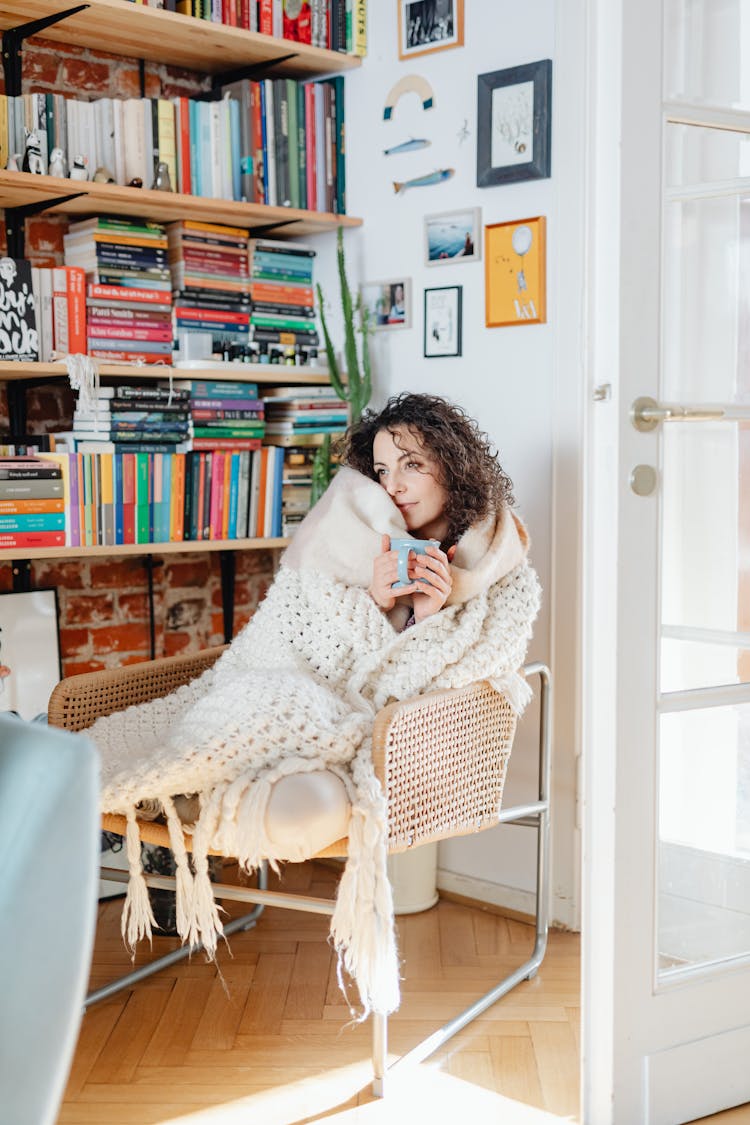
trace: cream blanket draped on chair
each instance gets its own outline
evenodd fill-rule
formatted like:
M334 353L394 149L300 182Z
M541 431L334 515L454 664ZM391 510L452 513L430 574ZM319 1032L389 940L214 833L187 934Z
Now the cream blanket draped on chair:
M357 983L364 1010L387 1013L398 1007L398 969L391 894L386 874L386 801L372 768L370 742L375 713L388 702L487 679L521 711L528 691L517 671L522 664L539 603L538 579L526 561L527 537L521 522L509 510L470 529L460 540L453 564L454 588L445 609L402 632L408 610L398 602L390 616L382 613L366 592L383 535L408 535L402 516L380 485L346 467L298 530L265 601L215 665L197 679L168 696L98 720L88 731L102 754L102 811L126 815L130 880L123 913L123 933L130 945L150 933L154 923L140 865L137 807L141 801L158 801L164 809L177 867L177 927L184 941L202 941L210 957L223 930L208 877L208 848L233 856L249 871L263 861L302 860L307 856L277 851L265 833L265 810L273 782L291 773L329 769L342 778L352 802L348 860L340 882L331 935L344 966ZM200 794L200 813L194 828L191 866L172 798L181 793Z

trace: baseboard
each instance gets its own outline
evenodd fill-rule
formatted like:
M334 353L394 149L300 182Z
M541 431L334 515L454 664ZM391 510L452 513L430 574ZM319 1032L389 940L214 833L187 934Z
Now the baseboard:
M438 890L443 898L469 905L524 922L535 922L535 893L438 868L437 877Z

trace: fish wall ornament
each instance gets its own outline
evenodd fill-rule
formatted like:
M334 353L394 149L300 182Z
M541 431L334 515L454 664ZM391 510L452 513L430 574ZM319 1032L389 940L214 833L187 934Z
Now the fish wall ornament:
M419 139L413 138L384 150L386 156L408 152L430 146L432 142L428 139Z
M455 169L451 168L446 168L437 170L429 174L413 178L406 181L393 181L393 185L395 193L402 193L409 188L425 186L441 183L449 179L454 175Z

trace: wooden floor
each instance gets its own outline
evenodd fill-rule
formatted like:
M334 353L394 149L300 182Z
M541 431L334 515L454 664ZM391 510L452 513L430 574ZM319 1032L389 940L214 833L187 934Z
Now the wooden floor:
M370 1025L353 1025L337 983L335 960L327 941L328 919L296 912L267 909L254 930L231 937L231 953L221 952L218 970L201 956L176 965L90 1009L85 1016L58 1125L143 1125L160 1122L200 1125L307 1125L318 1121L341 1125L462 1124L546 1125L578 1121L579 1025L579 936L552 932L548 954L536 978L520 985L421 1065L394 1069L385 1102L370 1095ZM389 1056L391 1061L459 1012L531 954L534 929L487 912L442 901L433 910L399 919L399 946L403 959L402 1005L389 1022ZM91 984L96 988L131 968L119 931L120 900L101 905ZM332 898L336 874L319 863L287 867L284 888ZM750 1106L705 1119L715 1125L749 1125ZM155 955L176 947L175 939L156 938ZM138 954L137 965L150 959L148 946ZM239 905L226 903L233 917L243 912Z

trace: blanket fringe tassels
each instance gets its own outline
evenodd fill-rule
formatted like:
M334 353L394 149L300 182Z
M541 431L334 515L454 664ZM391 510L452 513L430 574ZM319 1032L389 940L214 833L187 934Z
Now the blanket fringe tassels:
M392 894L386 867L386 840L384 820L359 807L354 806L349 827L348 860L339 884L331 928L332 941L339 959L339 985L346 996L341 974L341 966L357 983L363 1011L358 1015L352 1014L361 1023L371 1012L388 1014L396 1010L399 1004L399 968L395 937Z
M162 804L166 816L171 848L175 864L175 892L176 930L184 942L190 934L190 915L194 891L194 881L184 837L183 827L171 797L162 798Z
M137 942L144 938L151 940L152 931L157 925L152 909L148 890L141 863L141 841L134 808L130 807L127 811L126 849L130 876L121 921L121 931L124 940L134 958Z
M192 899L189 913L187 939L191 945L202 943L209 960L214 960L219 936L223 938L223 927L219 914L219 908L215 900L209 872L208 851L217 829L220 809L225 787L219 786L206 799L201 795L201 811L193 833L193 876Z

